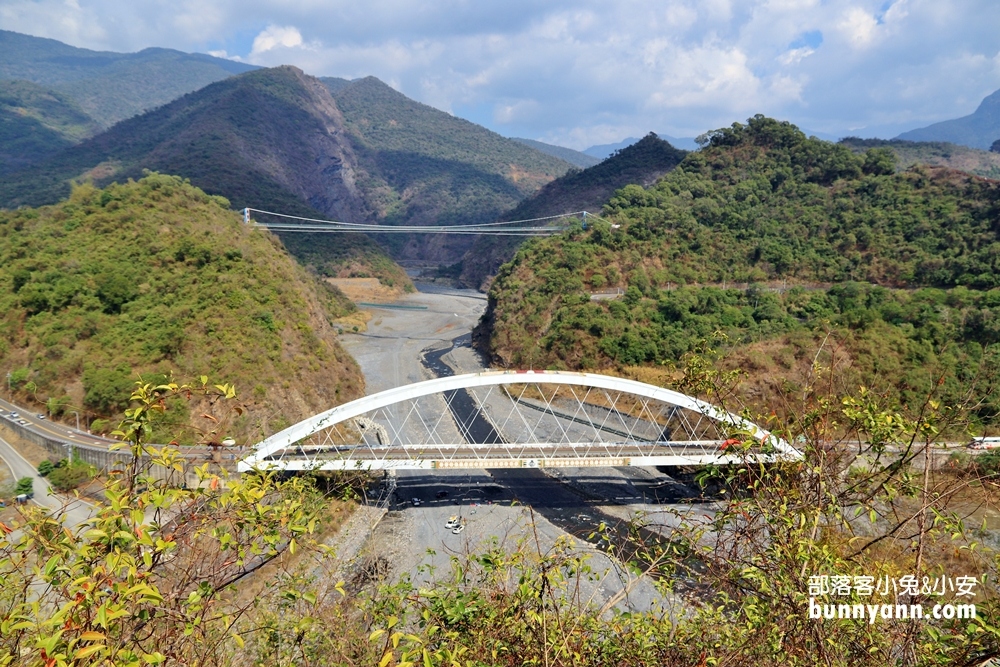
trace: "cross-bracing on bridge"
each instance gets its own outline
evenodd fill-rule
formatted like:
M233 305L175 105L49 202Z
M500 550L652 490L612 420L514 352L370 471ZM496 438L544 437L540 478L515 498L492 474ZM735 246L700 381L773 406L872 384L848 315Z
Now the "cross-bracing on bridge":
M627 466L668 466L741 463L748 455L731 449L751 442L750 457L765 461L801 457L793 447L748 420L681 393L632 380L596 374L555 371L499 371L444 377L391 389L341 405L303 421L265 439L239 465L240 472L256 469L316 470Z

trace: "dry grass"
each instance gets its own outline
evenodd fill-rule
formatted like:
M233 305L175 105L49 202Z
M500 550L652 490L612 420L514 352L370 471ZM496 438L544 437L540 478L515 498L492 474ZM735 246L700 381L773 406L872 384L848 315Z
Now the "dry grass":
M325 278L326 282L338 288L353 302L390 302L399 298L403 292L402 287L389 287L383 284L376 278Z
M367 331L367 325L373 316L370 311L362 310L358 310L348 315L340 318L333 321L334 326L345 331L355 331L356 326L356 332L362 332Z

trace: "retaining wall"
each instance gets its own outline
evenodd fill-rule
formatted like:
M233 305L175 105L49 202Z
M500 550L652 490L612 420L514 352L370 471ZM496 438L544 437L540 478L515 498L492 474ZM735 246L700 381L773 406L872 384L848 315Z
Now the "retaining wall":
M128 448L113 451L92 445L60 440L46 436L20 424L6 420L0 420L0 431L5 430L16 437L42 447L53 462L68 458L71 446L74 458L86 462L105 474L112 470L121 469L132 464L134 457ZM198 452L193 452L182 459L183 471L168 468L152 463L152 458L148 454L143 454L141 464L148 473L156 479L172 485L196 486L199 482L193 469L208 462L216 474L221 472L219 465L222 461L212 458L211 454L199 448ZM235 459L230 466L235 470ZM230 453L226 458L234 456Z

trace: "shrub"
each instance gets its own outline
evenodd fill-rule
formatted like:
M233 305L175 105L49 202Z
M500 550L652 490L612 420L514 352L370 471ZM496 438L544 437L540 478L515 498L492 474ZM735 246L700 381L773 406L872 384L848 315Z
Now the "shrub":
M39 464L37 468L38 474L43 477L47 476L52 472L55 467L51 460L46 459Z
M33 494L33 479L30 477L23 477L18 480L15 489L15 495L28 494Z
M70 491L77 488L81 485L90 480L93 476L92 467L85 463L77 461L70 464L58 467L52 469L48 477L49 481L56 490L62 492Z

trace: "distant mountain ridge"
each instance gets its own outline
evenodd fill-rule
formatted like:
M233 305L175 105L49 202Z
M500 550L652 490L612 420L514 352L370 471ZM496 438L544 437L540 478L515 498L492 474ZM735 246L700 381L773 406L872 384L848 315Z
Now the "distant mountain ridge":
M617 151L621 150L638 142L641 138L633 137L629 137L619 142L607 144L595 145L583 150L584 154L603 160L611 156ZM653 133L661 139L668 142L675 148L689 151L698 150L699 147L694 138L677 138L665 134Z
M579 168L585 168L593 166L599 163L601 159L579 151L530 139L513 137L513 140L564 160Z
M0 175L21 169L42 161L60 151L98 132L100 127L68 96L27 81L15 80L0 80Z
M91 180L99 185L141 178L147 170L180 175L211 194L223 195L237 208L249 206L301 216L368 221L373 217L367 201L357 186L357 161L340 112L324 84L292 67L255 71L220 81L140 116L123 121L107 131L61 153L42 164L10 175L0 182L0 207L51 204L67 197L70 179ZM284 239L290 251L325 275L338 276L342 267L359 261L369 270L373 262L382 268L377 276L389 284L408 284L404 272L385 258L375 243L361 235L291 235Z
M921 128L902 133L896 138L902 140L928 142L947 142L971 147L983 150L989 150L994 142L1000 139L1000 89L983 99L976 111L968 116L940 122Z
M572 164L507 138L471 122L410 99L372 76L347 82L342 79L321 79L330 91L345 120L345 129L367 179L363 184L376 221L385 224L453 224L489 222L550 181L572 169ZM458 260L472 243L472 237L461 235L381 236L378 241L391 249L394 257L405 259L418 258L450 263Z
M389 224L493 220L537 188L570 169L571 165L465 121L412 101L372 77L351 82L322 82L290 66L245 73L210 85L155 110L124 122L37 165L0 180L0 206L42 205L58 201L68 195L70 179L90 179L99 185L143 176L144 169L180 175L210 193L226 196L237 209L247 206L303 216ZM409 283L404 274L363 235L285 235L289 250L327 275L338 275L360 255L365 266L380 265L379 278L398 284ZM428 252L456 261L472 242L467 236L434 237L404 241L397 254Z
M68 96L103 129L117 122L169 102L184 94L233 75L253 70L259 67L202 54L189 54L169 49L151 48L135 53L100 52L74 47L55 40L36 37L0 29L0 79L30 81Z

